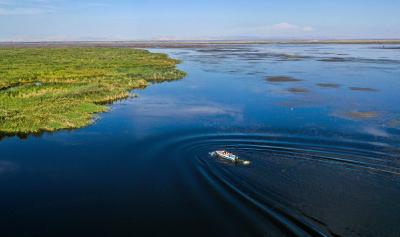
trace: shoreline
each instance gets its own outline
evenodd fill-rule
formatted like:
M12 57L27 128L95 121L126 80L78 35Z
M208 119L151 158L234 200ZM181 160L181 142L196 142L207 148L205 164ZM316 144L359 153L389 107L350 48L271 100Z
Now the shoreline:
M24 47L101 47L116 47L120 48L122 47L145 48L186 48L205 47L229 45L243 45L282 44L280 45L289 44L304 44L308 45L325 44L357 44L380 45L400 45L400 39L388 39L382 40L378 39L376 40L202 40L184 41L186 40L178 41L43 41L21 42L0 42L0 47L17 47L15 48Z
M124 99L131 96L131 90L147 87L149 83L169 81L182 79L186 74L175 66L181 61L170 58L167 54L153 53L146 50L135 49L97 48L42 48L38 47L32 48L0 48L0 52L3 56L0 66L0 123L0 141L2 136L13 134L23 136L29 134L38 134L42 132L50 132L67 129L74 129L84 127L93 123L97 114L108 111L109 107L112 102Z

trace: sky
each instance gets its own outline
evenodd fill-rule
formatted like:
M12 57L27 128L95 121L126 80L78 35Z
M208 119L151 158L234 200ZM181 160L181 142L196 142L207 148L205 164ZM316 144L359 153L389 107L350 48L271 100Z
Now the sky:
M245 0L111 0L0 0L0 41L37 41L92 40L189 40L212 39L387 39L400 38L400 0Z

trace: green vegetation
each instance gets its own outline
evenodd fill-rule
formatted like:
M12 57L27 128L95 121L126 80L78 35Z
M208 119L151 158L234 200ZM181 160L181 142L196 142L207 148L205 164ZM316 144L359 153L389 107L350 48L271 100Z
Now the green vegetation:
M143 50L120 48L0 48L0 133L23 134L62 129L83 127L91 123L95 113L106 111L108 107L104 104L120 99L127 98L130 90L147 86L149 82L157 82L180 79L186 74L176 69L176 65L179 61L171 59L163 54L156 54Z

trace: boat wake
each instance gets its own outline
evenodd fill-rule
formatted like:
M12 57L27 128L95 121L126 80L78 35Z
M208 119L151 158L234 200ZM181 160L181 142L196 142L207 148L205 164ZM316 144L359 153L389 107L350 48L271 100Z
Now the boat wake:
M237 229L235 233L258 235L269 233L299 236L343 236L354 235L358 226L342 226L340 220L344 218L353 218L352 213L363 213L363 207L373 204L379 197L365 197L362 193L381 192L380 188L385 186L382 182L392 183L400 180L400 149L389 144L366 142L359 138L355 140L330 136L326 138L272 133L205 133L195 134L191 133L154 139L161 141L151 152L154 159L167 159L175 163L176 171L180 184L186 187L188 197L201 206L206 208L215 207L208 213L223 213L229 210L232 219L226 218L226 212L223 216L226 221L219 227L228 230ZM210 156L210 151L225 149L243 159L251 162L250 166L238 165L228 159L218 159ZM358 205L348 206L353 200L358 200ZM345 192L357 188L359 192ZM374 218L381 218L377 214Z

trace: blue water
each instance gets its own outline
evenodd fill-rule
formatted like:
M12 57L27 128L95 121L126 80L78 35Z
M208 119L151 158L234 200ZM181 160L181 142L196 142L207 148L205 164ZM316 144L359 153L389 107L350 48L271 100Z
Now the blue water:
M82 129L30 136L26 138L4 137L0 142L0 236L186 236L190 235L249 236L400 236L400 202L400 49L375 45L224 45L184 49L150 49L183 60L179 67L189 74L182 80L151 85L146 89L134 91L139 97L113 103L110 111L99 115L93 125ZM251 162L249 166L236 165L209 156L209 151L226 149ZM289 76L300 80L295 82L272 82L270 77ZM329 87L317 85L321 83L336 84Z

